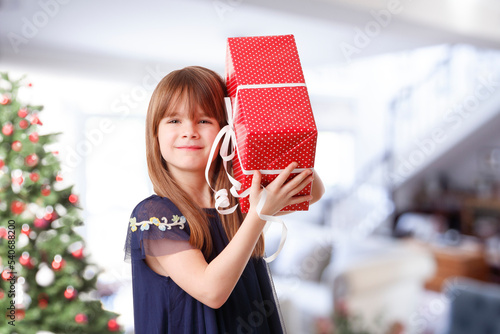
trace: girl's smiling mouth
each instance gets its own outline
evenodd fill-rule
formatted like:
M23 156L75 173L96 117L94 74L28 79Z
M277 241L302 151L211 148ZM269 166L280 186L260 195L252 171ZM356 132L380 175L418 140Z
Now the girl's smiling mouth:
M203 148L203 147L196 145L184 145L183 146L179 146L175 147L178 149L187 150L199 150Z

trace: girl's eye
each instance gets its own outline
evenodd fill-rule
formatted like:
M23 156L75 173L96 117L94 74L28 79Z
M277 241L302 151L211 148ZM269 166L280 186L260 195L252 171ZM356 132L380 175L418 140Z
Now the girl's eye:
M170 119L172 120L168 120L167 123L170 124L175 124L179 123L179 120L175 119Z
M210 124L213 123L209 120L200 120L199 123L204 124Z

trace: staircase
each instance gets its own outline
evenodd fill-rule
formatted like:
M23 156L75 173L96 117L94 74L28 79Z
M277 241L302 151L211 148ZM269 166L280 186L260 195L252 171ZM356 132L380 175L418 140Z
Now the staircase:
M363 239L378 229L389 228L389 224L383 224L390 218L395 208L394 194L411 182L423 177L434 168L438 168L450 154L460 154L466 142L470 142L488 127L500 126L500 52L476 49L465 45L450 45L443 48L439 58L429 69L400 89L394 96L389 104L386 126L386 145L377 156L358 172L356 180L351 188L331 200L329 216L335 236L340 240L354 240Z

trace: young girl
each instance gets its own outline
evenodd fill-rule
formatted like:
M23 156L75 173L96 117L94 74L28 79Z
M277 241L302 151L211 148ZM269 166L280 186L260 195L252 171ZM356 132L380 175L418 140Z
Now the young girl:
M284 333L267 265L263 259L264 247L262 232L265 223L256 212L256 207L262 194L260 173L254 173L249 200L251 208L245 218L239 209L231 215L219 215L214 208L213 194L205 179L205 169L213 142L220 129L227 124L224 100L226 89L222 78L213 71L200 67L188 67L170 73L160 81L151 98L146 119L146 151L149 174L156 194L140 202L132 212L125 250L132 263L135 334L228 333ZM311 196L292 197L313 180L313 171L306 170L285 184L285 181L297 164L292 162L266 189L267 199L261 213L272 216L288 205L308 200L315 202L324 193L321 181L316 176ZM212 183L215 189L229 189L231 185L224 170L221 157L216 156L210 170ZM237 203L237 199L231 198L231 207Z

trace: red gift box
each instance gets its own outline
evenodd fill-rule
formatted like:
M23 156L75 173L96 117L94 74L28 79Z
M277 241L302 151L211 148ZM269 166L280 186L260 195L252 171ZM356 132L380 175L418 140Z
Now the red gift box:
M226 82L231 99L234 129L236 136L236 155L233 160L233 170L235 179L241 183L240 193L250 187L253 172L258 169L262 174L262 185L266 186L286 167L292 162L297 162L299 165L290 178L306 168L313 168L317 138L317 131L293 34L280 36L246 37L228 38L226 61ZM308 210L309 202L284 207L283 211L301 211ZM239 200L243 212L248 212L248 196ZM309 185L297 195L308 195L311 191L311 185Z

